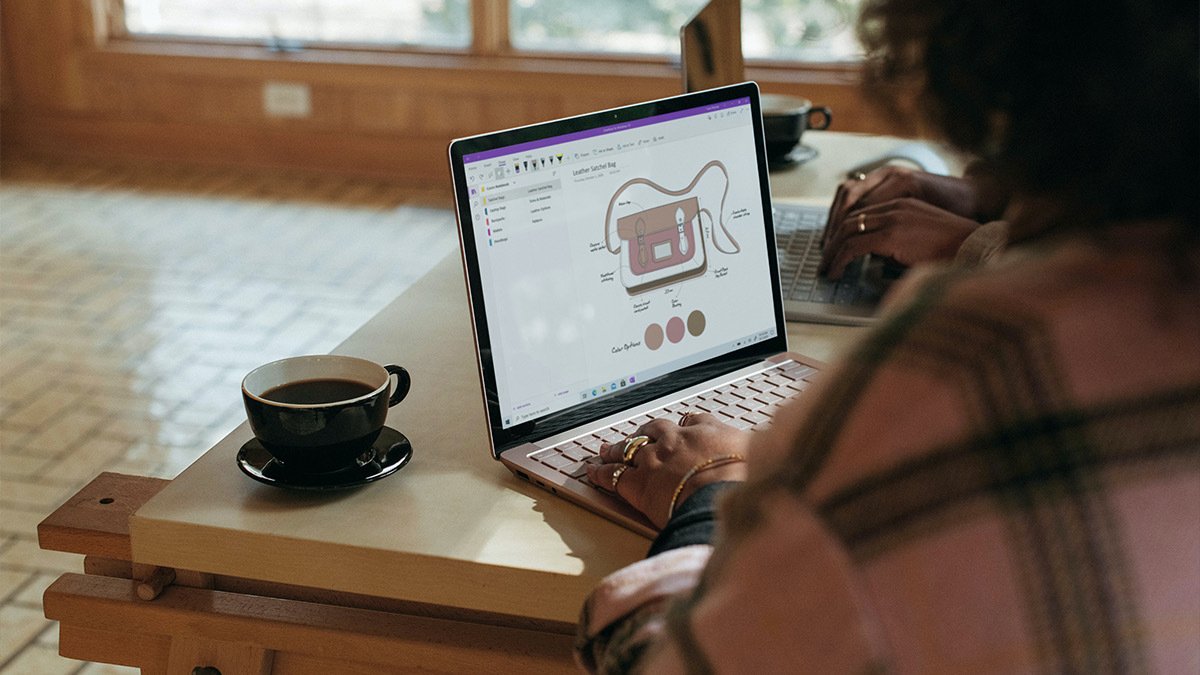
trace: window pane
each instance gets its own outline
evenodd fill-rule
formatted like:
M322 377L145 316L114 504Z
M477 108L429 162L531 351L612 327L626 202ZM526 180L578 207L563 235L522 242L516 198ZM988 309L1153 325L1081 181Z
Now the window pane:
M860 0L743 0L743 52L746 58L762 58L826 62L854 60L861 56L861 48L854 34L854 27Z
M179 35L264 40L276 39L288 42L336 42L428 45L464 48L470 41L469 0L124 0L126 26L131 33Z
M613 52L677 55L679 48L679 30L708 0L512 0L511 19L512 43L519 49L553 51ZM852 33L859 0L743 0L743 50L746 58L770 58L824 61L854 59L860 49Z
M704 5L707 0L511 0L511 39L516 48L532 50L669 54L679 52L679 28Z

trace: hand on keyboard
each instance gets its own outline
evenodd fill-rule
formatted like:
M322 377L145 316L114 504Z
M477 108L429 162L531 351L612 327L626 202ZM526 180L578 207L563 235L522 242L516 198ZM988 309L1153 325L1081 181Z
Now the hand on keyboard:
M847 180L839 187L829 213L824 242L821 272L831 279L840 279L849 261L869 254L884 256L906 266L922 262L951 258L966 237L978 226L975 188L965 179L923 173L895 166L888 166L856 179Z
M666 524L671 507L680 505L699 487L716 481L743 480L750 433L722 423L714 415L706 413L688 413L678 421L662 418L653 420L641 426L628 439L620 439L600 446L600 463L588 465L587 476L593 484L619 495L644 514L660 529ZM628 460L623 457L627 444L637 447ZM631 440L646 436L646 441Z

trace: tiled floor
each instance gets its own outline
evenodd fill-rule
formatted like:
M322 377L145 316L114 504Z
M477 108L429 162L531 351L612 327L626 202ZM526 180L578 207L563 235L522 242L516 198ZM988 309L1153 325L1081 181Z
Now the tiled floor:
M36 523L103 469L165 478L174 476L243 419L238 382L255 365L287 355L327 352L456 246L450 209L426 206L443 195L415 195L381 182L154 166L109 166L91 163L49 163L5 158L0 186L0 674L132 672L126 669L70 661L57 656L57 627L42 617L41 592L61 572L82 570L81 557L38 550Z

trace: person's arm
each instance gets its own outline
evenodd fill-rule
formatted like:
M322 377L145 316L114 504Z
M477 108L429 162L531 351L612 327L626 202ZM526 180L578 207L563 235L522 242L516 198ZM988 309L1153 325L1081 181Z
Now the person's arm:
M717 501L720 495L730 488L738 484L736 481L723 481L706 485L697 490L675 510L670 519L651 545L647 557L685 546L710 544L715 531L716 521Z

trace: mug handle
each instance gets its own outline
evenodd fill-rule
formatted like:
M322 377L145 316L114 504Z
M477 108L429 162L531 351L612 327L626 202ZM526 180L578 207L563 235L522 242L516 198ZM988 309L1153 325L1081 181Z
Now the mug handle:
M407 370L401 366L393 365L386 365L385 368L389 374L389 379L393 374L397 379L396 387L389 399L389 407L394 406L403 401L409 392L411 385L411 378Z
M806 128L812 130L825 130L830 126L832 119L832 113L830 108L826 106L816 106L811 108L806 114ZM812 121L813 114L819 114L823 122L821 126L815 126Z

